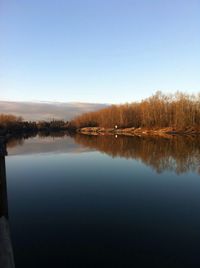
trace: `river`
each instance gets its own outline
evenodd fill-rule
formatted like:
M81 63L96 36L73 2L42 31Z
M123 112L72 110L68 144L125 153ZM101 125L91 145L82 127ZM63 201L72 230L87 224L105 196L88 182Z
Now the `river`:
M200 159L200 137L140 137L68 135L63 135L50 136L40 135L30 138L13 139L8 142L7 147L6 165L9 223L15 263L16 268L65 267L76 268L87 267L120 267L124 268L141 267L200 267Z

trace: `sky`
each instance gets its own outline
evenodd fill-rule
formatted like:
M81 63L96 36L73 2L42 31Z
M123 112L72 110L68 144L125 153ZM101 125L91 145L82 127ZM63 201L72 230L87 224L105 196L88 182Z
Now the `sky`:
M119 103L137 101L147 97L159 90L167 93L179 90L188 93L195 93L200 92L200 0L194 0L53 0L0 0L0 100L27 101L48 101L106 103Z

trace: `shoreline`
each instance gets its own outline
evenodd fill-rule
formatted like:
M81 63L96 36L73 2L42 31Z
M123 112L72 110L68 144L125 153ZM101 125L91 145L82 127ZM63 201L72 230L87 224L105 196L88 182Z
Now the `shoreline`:
M37 129L20 129L13 131L6 131L6 129L3 130L5 131L0 132L0 138L7 140L13 137L20 136L34 136L41 133L48 136L48 134L57 134L62 132L65 133L72 134L70 135L77 133L85 135L89 135L98 136L107 135L132 136L157 136L164 137L181 136L185 136L200 135L200 126L198 127L176 128L171 127L161 128L133 128L135 127L127 128L122 128L114 129L116 128L93 127L87 127L74 129L70 128L62 129L64 128L59 128L55 129L51 128Z
M163 128L151 128L153 129L145 128L133 128L135 127L127 128L121 128L117 129L113 128L93 127L83 127L85 128L81 128L77 129L77 132L82 134L89 135L116 135L137 136L146 136L146 135L150 136L154 135L158 136L175 135L199 135L200 133L200 127L198 127L178 128L169 127Z
M51 135L55 137L60 135L61 134L65 135L66 133L69 135L71 135L76 132L69 129L44 129L40 130L36 129L31 129L25 130L21 129L21 130L16 131L12 131L1 133L0 131L0 141L5 141L5 142L13 138L20 137L28 138L30 137L34 137L38 135L48 136Z

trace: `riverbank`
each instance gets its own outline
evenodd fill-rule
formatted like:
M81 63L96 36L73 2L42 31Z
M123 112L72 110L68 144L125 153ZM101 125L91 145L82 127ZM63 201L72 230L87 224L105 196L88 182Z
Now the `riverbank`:
M163 128L152 128L154 129L146 128L133 128L135 127L127 128L123 128L117 129L113 128L93 127L89 127L81 128L77 129L77 132L88 135L126 135L130 136L141 135L160 135L158 136L167 135L187 135L200 134L200 126L198 127L176 128L171 127Z

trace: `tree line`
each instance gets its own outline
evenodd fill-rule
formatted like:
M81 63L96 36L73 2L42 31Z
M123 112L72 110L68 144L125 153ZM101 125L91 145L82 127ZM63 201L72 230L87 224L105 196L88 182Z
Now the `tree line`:
M200 93L196 95L185 94L180 92L173 94L164 94L160 91L152 96L139 102L135 102L118 105L112 105L98 111L85 113L72 119L70 122L62 120L41 121L37 122L30 121L26 121L21 117L13 115L0 114L0 135L23 131L38 131L45 130L43 131L60 130L71 130L84 127L98 127L113 128L117 125L120 128L126 128L133 127L138 128L142 127L147 128L160 128L171 127L176 128L195 127L200 126Z
M172 94L164 94L159 91L152 96L139 102L128 103L121 105L113 105L94 112L89 112L76 117L70 122L71 126L76 128L87 127L101 127L112 128L116 125L120 128L137 127L135 128L143 127L150 128L161 127L169 127L182 128L190 126L196 126L200 124L200 92L198 95L186 94L179 92Z
M11 133L26 132L31 131L29 132L38 131L46 131L59 130L63 130L68 129L69 125L68 121L61 120L41 121L36 122L32 121L24 121L22 117L13 115L5 114L0 114L0 135L10 134Z

